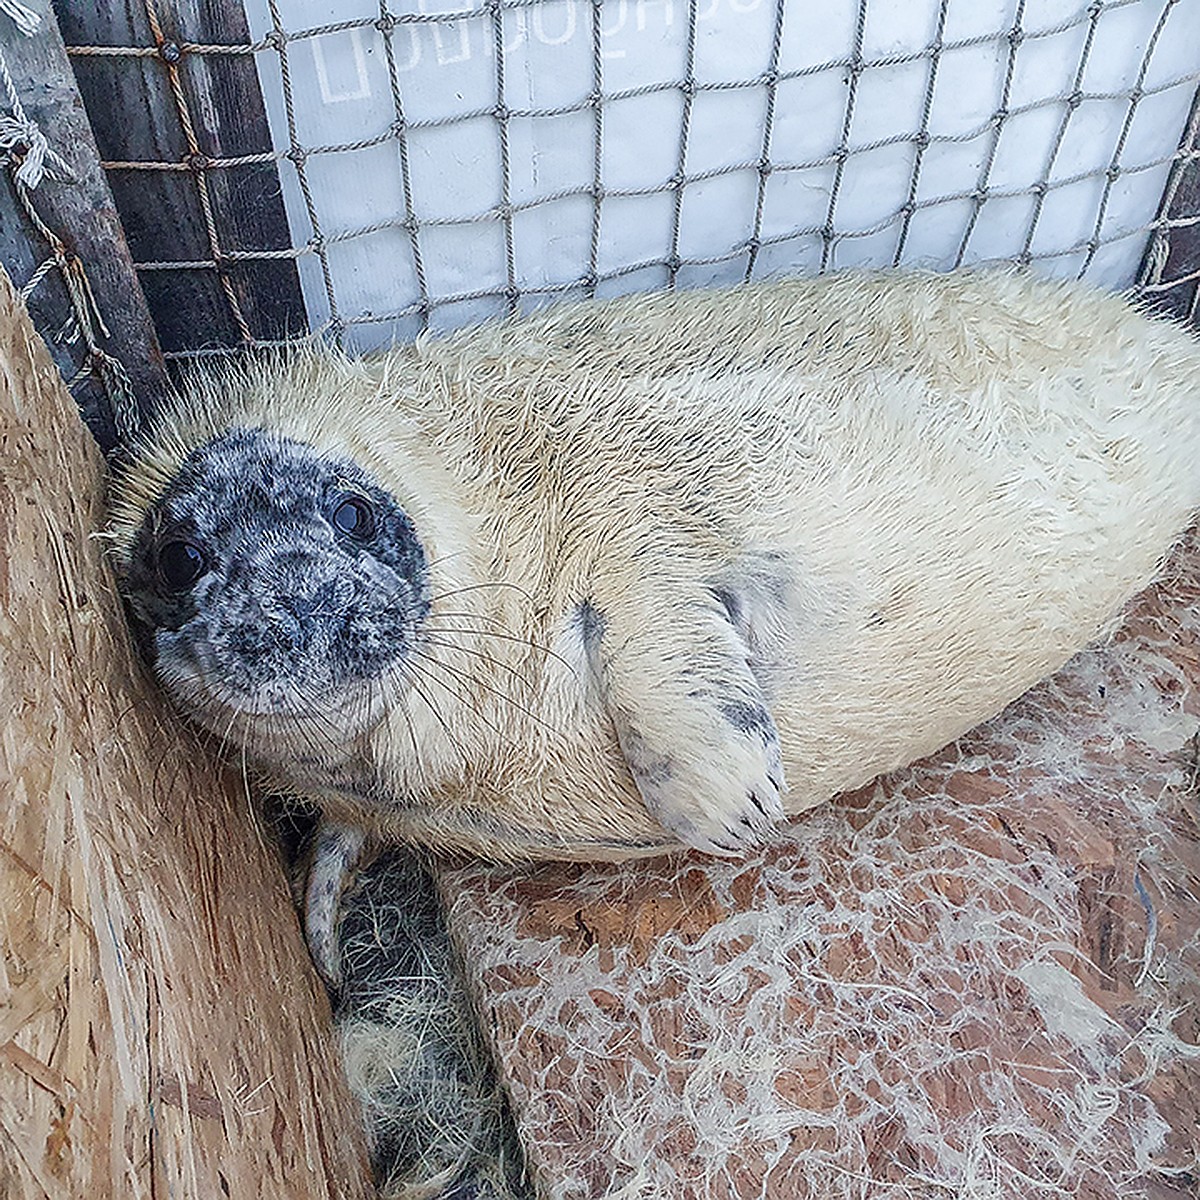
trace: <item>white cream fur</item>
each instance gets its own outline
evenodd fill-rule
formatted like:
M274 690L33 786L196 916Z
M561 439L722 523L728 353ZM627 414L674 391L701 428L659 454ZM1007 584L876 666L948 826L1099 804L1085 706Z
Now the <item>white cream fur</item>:
M693 722L662 659L707 661L679 614L704 603L714 582L742 589L783 753L793 814L940 747L994 713L1111 626L1125 601L1152 579L1164 553L1200 507L1200 346L1183 330L1143 317L1118 298L1021 274L850 274L727 290L654 295L555 310L356 362L311 353L278 363L249 379L210 379L162 419L116 481L112 528L119 557L127 553L136 527L191 450L230 426L265 426L361 462L408 510L433 566L428 649L443 665L415 663L420 689L398 687L389 719L369 735L369 753L402 805L384 809L343 800L273 768L275 779L318 794L332 814L385 834L503 856L620 856L673 843L643 807L615 741L602 689L700 757L721 752ZM606 619L604 649L628 638L643 667L600 681L570 615L585 597Z

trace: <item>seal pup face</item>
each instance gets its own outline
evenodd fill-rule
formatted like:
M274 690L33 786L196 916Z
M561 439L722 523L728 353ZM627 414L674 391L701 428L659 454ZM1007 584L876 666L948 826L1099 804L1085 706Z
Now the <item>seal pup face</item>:
M283 766L281 755L330 763L350 752L350 742L380 720L429 605L428 565L414 525L393 497L357 465L270 430L235 428L194 449L136 530L121 582L140 642L164 687L183 710L219 735L241 744L267 764Z

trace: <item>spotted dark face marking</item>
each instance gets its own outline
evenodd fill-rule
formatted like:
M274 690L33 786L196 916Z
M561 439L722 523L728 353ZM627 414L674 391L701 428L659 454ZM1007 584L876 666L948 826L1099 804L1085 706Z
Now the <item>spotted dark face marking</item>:
M261 430L236 429L194 451L137 534L122 586L143 645L165 686L185 709L214 729L237 713L301 718L352 708L365 714L378 681L404 660L429 606L427 561L413 524L393 497L353 462L323 456L310 446Z

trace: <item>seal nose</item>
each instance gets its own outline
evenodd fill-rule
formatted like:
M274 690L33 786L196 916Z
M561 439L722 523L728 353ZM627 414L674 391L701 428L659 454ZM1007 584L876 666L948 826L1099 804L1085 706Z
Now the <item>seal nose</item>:
M312 617L318 606L318 601L316 597L295 596L285 596L279 598L277 602L279 606L298 620L303 623Z
M331 622L335 615L333 605L336 598L336 585L331 581L310 594L299 593L278 596L276 600L277 609L291 618L292 632L305 641L310 639L323 620Z

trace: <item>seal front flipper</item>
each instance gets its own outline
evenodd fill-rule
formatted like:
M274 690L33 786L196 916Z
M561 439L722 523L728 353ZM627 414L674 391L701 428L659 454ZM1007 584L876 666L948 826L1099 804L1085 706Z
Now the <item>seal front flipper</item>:
M656 611L621 612L619 606L606 617L599 648L600 669L605 701L623 755L647 809L664 827L692 847L714 854L737 854L763 839L772 825L783 817L782 794L786 791L777 730L762 689L749 667L747 646L719 603L707 592L689 604L664 604Z

